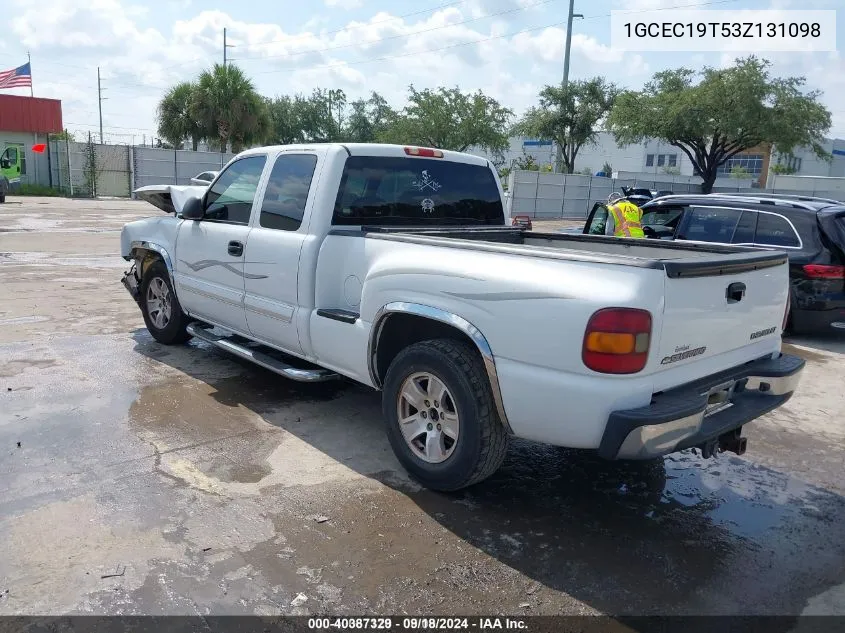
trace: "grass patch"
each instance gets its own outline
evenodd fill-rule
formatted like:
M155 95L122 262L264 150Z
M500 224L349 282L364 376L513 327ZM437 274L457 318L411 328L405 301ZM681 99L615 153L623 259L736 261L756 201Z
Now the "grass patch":
M9 195L32 196L42 196L59 197L63 195L60 190L45 185L28 183L21 183L19 187L14 190L9 192Z

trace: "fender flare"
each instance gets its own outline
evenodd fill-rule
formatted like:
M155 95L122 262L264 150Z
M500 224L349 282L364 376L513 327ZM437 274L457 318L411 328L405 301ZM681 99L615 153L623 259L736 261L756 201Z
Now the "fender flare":
M139 240L130 242L130 252L137 250L143 250L153 252L159 255L165 264L169 275L172 286L175 288L174 270L171 257L166 249L157 243Z
M387 321L389 316L394 313L404 313L440 322L451 326L460 331L471 339L482 358L488 378L497 412L502 423L508 433L512 433L504 407L495 361L492 349L487 340L478 328L462 317L444 310L426 305L407 302L392 302L385 305L377 311L373 319L368 348L368 368L373 385L380 390L382 386L378 377L376 362L378 344L384 325Z

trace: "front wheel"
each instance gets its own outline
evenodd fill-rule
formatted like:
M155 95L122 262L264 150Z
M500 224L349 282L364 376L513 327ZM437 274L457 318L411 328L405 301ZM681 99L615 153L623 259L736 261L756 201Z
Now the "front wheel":
M173 288L167 268L162 262L154 262L144 275L141 287L140 305L145 323L147 328L155 340L166 345L186 342L190 337L186 330L189 320L182 310Z
M497 471L506 454L509 438L497 413L487 375L475 349L463 342L449 339L439 339L416 343L401 351L390 365L385 380L383 394L383 411L389 440L396 456L410 474L428 488L443 491L454 491L482 481Z

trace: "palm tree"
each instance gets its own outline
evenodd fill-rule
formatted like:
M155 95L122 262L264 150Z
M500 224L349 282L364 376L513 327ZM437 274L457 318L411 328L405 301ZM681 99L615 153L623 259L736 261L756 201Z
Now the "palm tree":
M197 151L198 143L203 137L200 125L191 110L191 106L196 85L190 82L184 82L173 86L165 95L157 107L158 129L158 134L175 147L181 147L184 140L188 137L192 142L193 150Z
M256 91L250 79L236 66L215 64L213 69L204 71L200 76L191 103L191 111L200 124L207 138L215 138L223 149L230 143L232 151L238 153L244 146L264 141L269 132L269 118L264 100Z

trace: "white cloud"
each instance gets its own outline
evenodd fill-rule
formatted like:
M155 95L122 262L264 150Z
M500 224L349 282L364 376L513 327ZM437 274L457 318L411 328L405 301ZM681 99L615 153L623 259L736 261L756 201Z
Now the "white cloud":
M237 20L235 10L218 10L194 1L191 12L175 22L156 21L137 0L40 0L36 8L27 0L11 0L15 9L2 44L8 49L32 50L37 94L62 98L66 121L97 126L96 68L100 65L108 99L104 104L105 127L130 134L151 133L155 127L154 110L163 91L173 83L195 77L197 72L222 58L222 30L227 29L230 59L242 67L263 94L310 93L315 87L341 87L351 100L377 90L396 106L403 105L409 83L420 89L456 85L467 91L482 90L519 112L533 104L542 86L560 81L566 30L556 26L507 35L531 25L561 21L550 5L535 6L539 0L476 0L402 18L385 11L346 22L342 31L325 30L327 24L338 24L336 12L326 21L326 10L294 32L276 24ZM676 65L676 58L658 54L641 55L616 51L588 30L595 22L578 23L572 39L571 78L601 75L623 86L638 87L657 69ZM807 75L810 85L825 87L827 103L845 92L842 58L793 54L777 58L778 70ZM691 0L627 0L627 6L642 3L689 4ZM719 63L719 55L707 54L695 59L693 67ZM474 19L521 7L528 9L497 17ZM844 112L836 115L839 134L845 134ZM331 0L339 7L349 0ZM723 63L732 63L734 56L726 56Z

